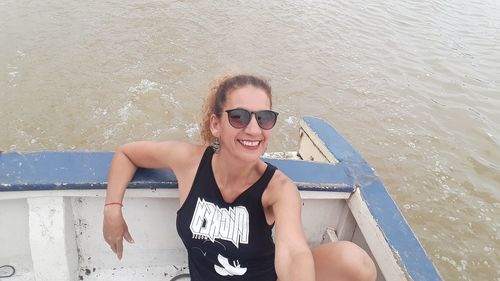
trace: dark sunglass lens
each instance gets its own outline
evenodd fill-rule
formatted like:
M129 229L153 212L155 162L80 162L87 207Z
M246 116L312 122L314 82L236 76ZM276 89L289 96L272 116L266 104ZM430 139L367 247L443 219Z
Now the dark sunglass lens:
M247 111L242 109L236 109L228 112L229 122L233 127L238 128L242 128L248 125L251 116L250 112Z
M257 121L257 122L261 128L267 130L273 128L276 122L277 116L276 112L271 111L268 110L264 111L256 112L255 114Z

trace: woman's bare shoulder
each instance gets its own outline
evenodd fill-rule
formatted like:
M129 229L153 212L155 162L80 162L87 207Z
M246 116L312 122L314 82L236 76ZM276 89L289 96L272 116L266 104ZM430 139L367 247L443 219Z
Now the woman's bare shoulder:
M267 189L268 195L268 205L272 205L277 202L281 198L291 196L296 196L298 193L298 189L294 182L286 175L280 170L277 169L268 185Z
M292 180L280 170L276 170L269 184L269 185L274 186L278 188L283 187L288 188L292 187L296 188L296 186Z

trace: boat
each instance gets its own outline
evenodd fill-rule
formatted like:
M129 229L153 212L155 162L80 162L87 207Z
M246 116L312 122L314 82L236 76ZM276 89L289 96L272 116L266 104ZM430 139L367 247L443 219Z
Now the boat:
M176 178L169 170L139 169L129 186L125 196L123 211L135 244L124 243L124 257L119 261L104 240L102 234L102 217L108 171L113 152L5 152L0 155L0 276L12 281L95 280L188 280L187 254L175 228L176 212L179 206ZM278 167L296 183L300 191L303 205L302 213L304 229L308 242L311 246L338 240L352 241L367 251L376 263L379 281L405 280L426 281L443 280L374 170L332 126L320 118L304 117L300 123L298 152L281 152L265 154L263 159Z

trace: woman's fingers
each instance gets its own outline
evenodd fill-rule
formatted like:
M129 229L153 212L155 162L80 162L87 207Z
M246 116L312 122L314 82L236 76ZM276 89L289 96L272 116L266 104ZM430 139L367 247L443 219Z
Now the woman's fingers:
M116 243L116 252L115 252L118 258L119 259L121 260L123 253L123 240L121 239L122 240L118 240L120 241Z
M123 251L123 237L125 237L121 234L117 233L114 235L111 234L105 235L105 240L108 244L113 252L116 254L119 259L121 259Z
M135 243L135 242L129 232L128 229L126 229L123 236L125 240L129 242L130 243Z
M106 241L110 246L113 252L117 255L118 259L121 259L123 255L123 239L127 240L130 243L135 243L129 232L128 227L121 214L121 209L119 213L113 213L112 209L105 210L105 216L103 224L103 234Z
M110 246L111 250L116 254L119 259L121 259L123 254L123 239L121 238L114 240L106 240Z
M116 254L116 243L111 243L110 246L111 250Z

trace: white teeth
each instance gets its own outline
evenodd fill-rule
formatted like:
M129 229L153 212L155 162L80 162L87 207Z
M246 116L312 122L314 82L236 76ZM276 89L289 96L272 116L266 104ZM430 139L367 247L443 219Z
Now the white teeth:
M261 142L259 141L252 141L240 140L240 144L241 143L246 146L250 146L252 147L259 146L257 145Z

